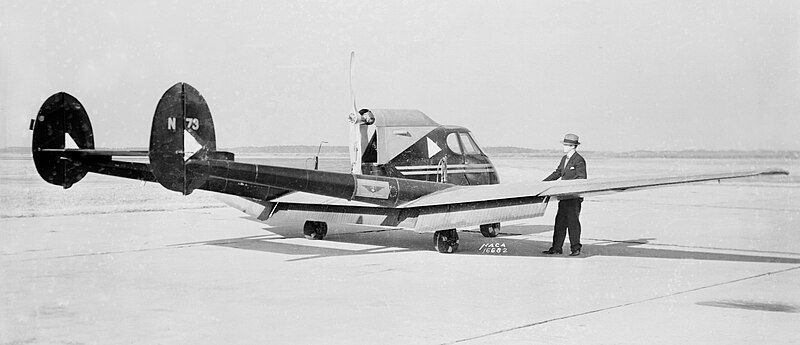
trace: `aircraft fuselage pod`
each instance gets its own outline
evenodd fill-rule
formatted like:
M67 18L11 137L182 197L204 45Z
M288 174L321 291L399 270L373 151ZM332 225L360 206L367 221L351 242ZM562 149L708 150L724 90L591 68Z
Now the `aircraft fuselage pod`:
M457 185L482 185L499 183L499 177L488 156L484 153L466 127L440 125L418 110L405 110L373 109L364 111L372 113L375 120L373 125L361 125L369 128L369 137L361 158L361 173L367 175L387 176L425 181L447 183Z
M360 174L381 176L466 186L486 185L499 183L499 177L489 158L475 141L468 129L460 126L452 126L440 125L419 110L403 109L361 109L357 118L369 119L361 122L357 132L351 127L354 136L357 157L351 154L351 166L361 166ZM435 248L441 252L454 252L458 245L458 235L455 229L437 230L434 235ZM486 237L496 237L500 228L500 222L480 225L481 233ZM352 118L351 114L350 124L356 123ZM541 204L546 207L546 201Z

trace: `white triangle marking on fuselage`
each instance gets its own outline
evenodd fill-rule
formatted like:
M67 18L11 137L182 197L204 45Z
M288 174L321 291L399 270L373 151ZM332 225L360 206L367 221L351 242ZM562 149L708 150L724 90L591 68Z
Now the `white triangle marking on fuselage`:
M439 152L441 151L441 149L436 142L435 142L428 137L426 137L427 141L427 143L428 157L431 158Z

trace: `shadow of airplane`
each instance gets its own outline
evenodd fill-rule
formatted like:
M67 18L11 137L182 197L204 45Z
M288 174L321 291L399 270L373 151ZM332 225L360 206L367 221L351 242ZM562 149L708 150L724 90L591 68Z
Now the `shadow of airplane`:
M485 238L476 230L459 231L460 235L459 251L453 255L478 255L578 259L600 256L672 259L713 260L720 261L777 263L800 264L800 258L789 258L784 255L800 255L800 253L782 253L766 251L753 251L735 250L746 254L717 253L724 248L708 248L650 243L654 238L645 238L625 240L604 240L598 244L584 244L581 256L571 257L565 255L546 255L541 252L550 247L551 242L528 238L520 238L520 234L536 234L552 231L552 225L512 225L503 228L503 232L496 238ZM287 261L294 261L337 256L362 255L426 251L435 251L431 234L421 234L406 230L362 227L331 228L324 241L305 240L297 223L264 228L267 233L260 235L200 242L178 244L174 246L197 245L209 245L290 255L295 257ZM652 248L657 245L664 248Z

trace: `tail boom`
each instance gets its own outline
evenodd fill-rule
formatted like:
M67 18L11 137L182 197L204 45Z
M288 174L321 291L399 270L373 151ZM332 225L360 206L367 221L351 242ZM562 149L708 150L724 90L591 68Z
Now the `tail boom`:
M395 207L429 194L452 187L448 184L377 176L359 175L346 173L252 164L223 160L209 159L205 160L193 159L187 162L187 169L191 174L231 184L239 183L285 190L298 191L350 200L360 201L386 207Z

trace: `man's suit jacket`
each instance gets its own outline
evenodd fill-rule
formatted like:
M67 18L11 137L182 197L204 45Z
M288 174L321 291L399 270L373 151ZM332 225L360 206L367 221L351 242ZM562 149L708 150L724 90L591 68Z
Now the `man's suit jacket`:
M562 157L558 166L554 172L553 172L543 180L546 181L556 180L560 178L563 180L582 179L586 179L587 177L585 160L581 155L575 152L570 158L566 165L564 163L566 155Z

